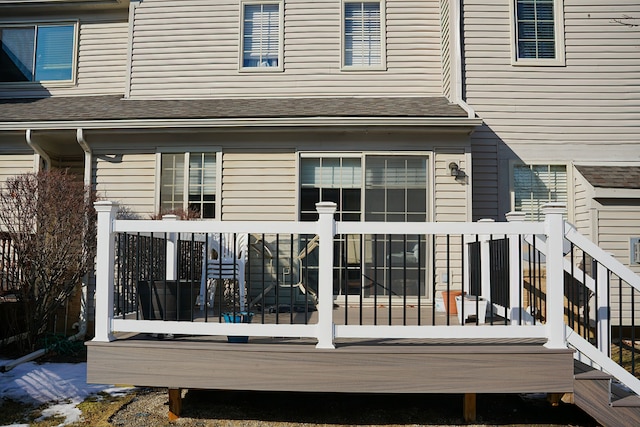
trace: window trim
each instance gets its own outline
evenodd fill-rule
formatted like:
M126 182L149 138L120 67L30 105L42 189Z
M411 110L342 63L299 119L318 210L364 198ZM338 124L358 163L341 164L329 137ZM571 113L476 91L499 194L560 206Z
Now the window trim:
M50 87L66 87L75 86L77 82L78 54L79 50L79 20L64 20L59 20L61 21L43 20L13 21L9 22L0 22L0 28L16 28L34 26L34 27L43 26L65 26L69 25L73 26L73 41L71 71L71 79L67 80L39 80L15 82L4 82L0 81L0 86L5 87L19 88L22 87L31 88L35 85Z
M386 46L386 0L341 0L340 23L340 67L341 71L387 71ZM381 60L379 64L369 66L355 65L346 65L345 50L346 43L345 38L345 7L347 3L378 3L380 8L380 52Z
M220 221L222 212L222 199L221 195L222 189L222 150L217 147L186 147L183 151L175 148L160 148L156 151L155 196L155 201L154 205L157 212L161 212L162 208L161 190L162 188L162 154L185 154L185 167L189 165L189 153L216 153L216 187L215 218L199 218L202 220L213 220ZM187 172L183 185L183 194L188 195L189 180ZM187 210L189 203L188 196L184 197L182 209Z
M554 16L554 37L556 57L552 59L538 58L518 58L518 51L517 46L518 42L517 27L517 0L510 0L510 18L511 23L510 27L511 37L511 66L566 66L565 53L564 5L564 0L553 0Z
M284 0L241 0L239 14L239 29L240 27L239 38L238 69L239 72L257 73L284 72ZM278 37L278 66L274 67L246 67L243 65L244 61L244 36L245 6L250 5L262 5L264 4L274 4L278 5L279 20Z
M573 188L573 164L570 162L560 161L556 162L552 161L533 161L511 160L509 162L509 212L515 212L515 185L514 174L516 166L565 166L567 192L566 197L566 218L570 221L572 221L573 215L574 193L571 189Z

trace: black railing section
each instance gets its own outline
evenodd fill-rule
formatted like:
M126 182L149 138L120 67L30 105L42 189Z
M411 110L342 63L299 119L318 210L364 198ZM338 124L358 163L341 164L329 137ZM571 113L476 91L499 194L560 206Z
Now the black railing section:
M333 277L334 323L349 325L419 325L482 324L504 324L510 321L511 300L509 284L511 267L522 269L524 275L518 286L518 307L529 307L536 323L544 319L544 270L534 245L527 251L519 244L520 266L509 266L509 241L504 237L488 239L491 266L482 266L480 236L446 235L407 235L373 234L336 236L333 244L334 258ZM223 321L226 313L251 312L255 323L313 323L318 298L319 258L318 237L314 235L280 234L231 234L180 233L177 242L175 280L169 280L167 274L167 250L171 247L168 233L141 234L137 233L121 233L116 235L115 296L115 315L136 319ZM203 248L211 248L212 239L217 242L228 239L232 248L245 241L246 258L235 258L230 267L213 262L218 257ZM483 287L481 281L484 267L492 280ZM244 277L239 276L240 263L244 263ZM467 290L465 298L461 297L463 287ZM442 296L443 304L435 303ZM201 294L203 280L205 291Z
M565 318L567 325L583 338L602 350L605 354L635 376L639 377L640 350L638 346L638 316L640 312L638 290L578 247L572 244L565 258L570 261L569 271L565 271ZM598 307L598 300L609 297L608 306ZM600 326L603 322L610 327Z
M519 250L523 255L519 258L524 262L523 279L523 286L520 288L523 292L522 298L523 304L527 311L528 316L526 318L533 324L538 324L546 320L546 260L538 248L539 243L535 236L525 243L520 243L524 246Z

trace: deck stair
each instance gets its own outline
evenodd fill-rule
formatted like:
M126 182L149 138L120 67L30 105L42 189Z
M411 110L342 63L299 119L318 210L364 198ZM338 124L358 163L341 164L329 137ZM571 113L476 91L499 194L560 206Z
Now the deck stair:
M640 397L624 388L609 374L591 367L579 361L575 361L574 370L574 388L573 403L579 407L603 425L609 427L623 427L640 425Z

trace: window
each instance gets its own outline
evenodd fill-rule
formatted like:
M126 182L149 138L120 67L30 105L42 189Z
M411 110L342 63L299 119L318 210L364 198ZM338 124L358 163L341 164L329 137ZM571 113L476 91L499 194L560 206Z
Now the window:
M34 24L32 25L0 27L0 82L66 81L73 80L76 24Z
M191 211L201 218L216 218L217 162L216 153L162 153L161 158L161 182L160 189L161 211L164 212L181 209Z
M369 154L338 157L303 155L300 164L300 220L317 220L316 203L320 201L331 201L337 204L336 220L345 221L417 222L427 220L427 157L418 155L386 155ZM426 239L415 235L393 236L348 235L337 237L334 249L334 291L336 295L361 294L366 297L377 295L401 295L397 286L405 286L397 278L404 277L408 284L407 295L426 296L425 277L428 263Z
M515 0L515 54L515 63L534 64L564 65L564 36L562 8L561 0Z
M514 165L513 172L514 211L518 211L525 212L527 220L536 221L540 221L545 218L540 209L545 204L551 202L567 202L567 174L565 165L518 165Z
M263 2L259 3L242 3L242 19L241 68L247 70L282 70L282 18L280 2Z
M385 68L384 11L384 3L377 1L354 2L345 0L343 4L343 67L358 69L381 69Z

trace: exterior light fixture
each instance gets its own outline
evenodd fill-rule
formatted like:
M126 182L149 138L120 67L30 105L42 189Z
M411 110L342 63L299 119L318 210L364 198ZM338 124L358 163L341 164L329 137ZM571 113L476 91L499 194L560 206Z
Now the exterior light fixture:
M450 164L449 162L450 175L456 177L456 178L464 174L459 168L459 166L457 163L453 162L451 162Z

